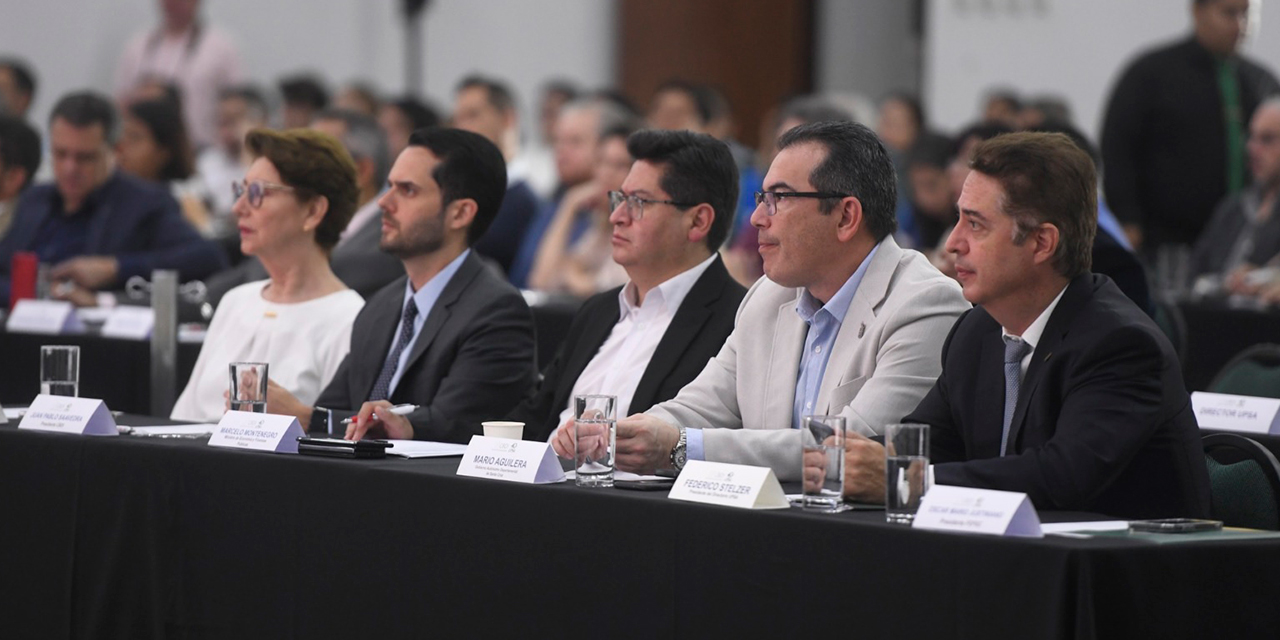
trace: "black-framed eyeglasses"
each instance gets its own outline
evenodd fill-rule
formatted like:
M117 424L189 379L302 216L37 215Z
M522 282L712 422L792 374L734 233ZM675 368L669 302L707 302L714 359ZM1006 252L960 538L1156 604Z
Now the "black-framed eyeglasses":
M295 188L287 185L264 181L255 181L246 183L236 182L232 182L233 199L237 201L243 196L247 194L249 205L256 209L261 206L263 200L267 192L274 190L277 191L295 191Z
M647 199L634 195L628 195L620 191L610 191L608 194L611 210L615 210L625 202L628 215L637 222L643 218L645 204L667 204L682 208L693 207L698 203L688 203L669 200Z
M833 192L789 192L767 191L756 191L754 195L756 205L765 204L767 215L772 216L776 215L778 201L785 198L813 198L820 199L841 198L850 197L850 194L846 194Z

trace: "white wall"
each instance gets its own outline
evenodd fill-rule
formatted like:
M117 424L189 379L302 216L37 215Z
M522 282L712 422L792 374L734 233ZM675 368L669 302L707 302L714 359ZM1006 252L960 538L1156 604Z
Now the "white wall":
M977 119L985 92L993 86L1008 86L1023 94L1058 93L1069 101L1076 123L1096 140L1102 114L1113 83L1125 64L1141 51L1190 34L1190 0L929 0L926 22L926 46L924 69L925 98L931 120L941 129L953 131ZM1280 69L1280 17L1271 10L1258 13L1262 17L1243 50L1246 55L1260 61L1274 72Z
M818 0L816 4L815 49L817 54L814 63L815 89L820 92L856 93L876 102L891 91L919 92L919 37L911 32L914 2L904 0Z
M447 110L455 82L468 73L478 71L507 79L517 91L525 109L536 99L538 87L550 77L567 77L592 88L614 82L614 3L597 0L433 0L427 10L425 36L427 95ZM397 0L205 0L202 11L207 21L226 30L239 42L249 79L267 86L283 74L305 69L319 72L336 86L360 76L388 93L404 90L403 35ZM31 119L42 125L59 95L85 87L108 91L118 55L125 41L138 29L158 24L157 1L149 0L0 0L0 55L15 54L27 59L38 73L40 86Z

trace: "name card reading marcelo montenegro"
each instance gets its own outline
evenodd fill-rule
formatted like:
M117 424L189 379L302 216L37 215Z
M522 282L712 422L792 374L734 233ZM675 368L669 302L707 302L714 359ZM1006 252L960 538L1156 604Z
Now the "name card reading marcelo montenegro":
M1023 493L943 485L933 485L923 497L912 526L916 528L1004 536L1043 537L1038 515L1028 497Z
M293 416L239 411L228 411L224 415L209 441L209 446L214 446L283 453L298 453L297 438L305 435L297 419Z
M41 394L37 396L28 409L19 425L19 429L26 429L89 435L118 435L118 429L110 412L102 400Z
M562 482L566 476L555 454L548 443L473 435L458 467L457 475L530 484L540 484Z
M1280 429L1277 418L1280 413L1280 399L1202 392L1192 392L1191 399L1198 425L1203 428L1258 434L1276 434Z
M686 464L668 495L672 499L750 509L778 509L789 508L789 503L771 468L692 460Z

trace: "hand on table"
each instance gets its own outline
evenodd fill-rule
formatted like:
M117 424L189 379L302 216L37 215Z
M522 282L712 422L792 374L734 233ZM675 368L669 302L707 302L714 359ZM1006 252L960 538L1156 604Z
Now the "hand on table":
M859 502L877 504L883 503L885 499L885 451L884 446L860 434L850 431L846 433L845 446L844 473L844 497ZM808 475L808 465L806 457L806 480Z
M617 421L617 434L616 465L618 469L640 474L654 474L658 469L670 468L670 453L679 441L679 432L677 428L655 417L645 414L635 414Z
M357 415L352 417L352 422L348 425L344 436L346 440L357 441L365 438L408 439L413 439L413 428L407 417L392 412L393 405L385 400L365 402Z

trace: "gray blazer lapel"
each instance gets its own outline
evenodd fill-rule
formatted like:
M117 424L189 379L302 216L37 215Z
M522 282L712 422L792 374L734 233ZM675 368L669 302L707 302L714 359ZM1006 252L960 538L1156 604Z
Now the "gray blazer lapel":
M884 240L870 262L846 313L828 359L828 367L821 381L817 403L817 407L825 407L824 411L831 412L830 401L832 390L856 378L870 375L871 371L861 371L856 365L859 351L868 347L864 342L866 327L875 321L875 311L888 295L888 288L903 252L889 236Z
M766 381L763 422L767 425L791 425L798 371L808 327L794 309L801 293L797 288L797 297L779 306L772 343L772 349Z

